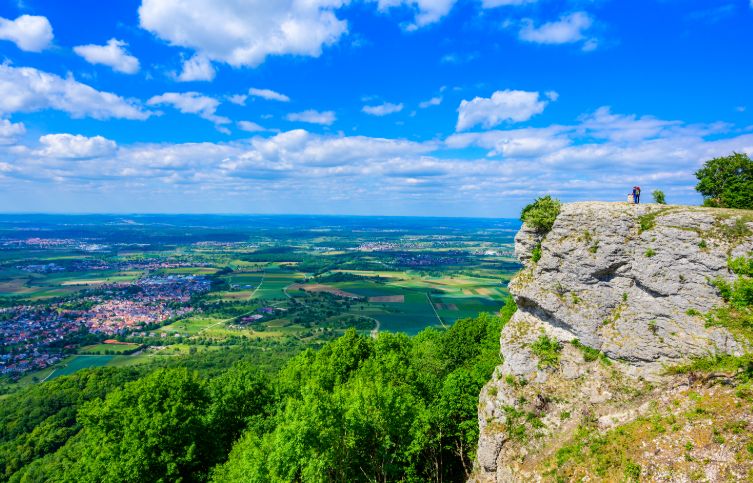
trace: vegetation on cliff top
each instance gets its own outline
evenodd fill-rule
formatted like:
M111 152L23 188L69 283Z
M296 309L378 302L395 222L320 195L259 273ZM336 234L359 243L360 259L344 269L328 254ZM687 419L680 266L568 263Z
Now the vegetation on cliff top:
M561 210L561 202L548 195L543 197L538 198L532 203L524 207L521 213L521 220L526 223L530 224L536 231L542 234L548 233L552 228L555 221Z

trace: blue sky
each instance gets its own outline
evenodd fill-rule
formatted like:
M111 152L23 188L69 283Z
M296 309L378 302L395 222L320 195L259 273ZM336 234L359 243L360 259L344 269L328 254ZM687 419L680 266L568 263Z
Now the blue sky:
M684 0L295 0L129 0L114 1L0 0L0 211L19 212L311 213L509 217L537 195L552 194L564 200L623 200L632 185L664 190L670 203L698 203L693 173L706 159L736 151L753 153L753 2L749 0L690 1Z

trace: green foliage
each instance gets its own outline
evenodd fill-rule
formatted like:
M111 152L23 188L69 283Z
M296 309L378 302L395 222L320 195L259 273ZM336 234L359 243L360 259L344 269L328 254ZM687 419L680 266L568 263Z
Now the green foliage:
M539 242L533 249L531 253L531 260L535 263L536 263L540 260L542 255L542 251L541 242Z
M399 334L382 333L376 341L350 332L316 353L308 351L293 359L278 377L278 400L276 414L262 423L250 425L233 449L227 462L216 469L212 478L217 481L268 481L459 480L467 478L474 455L478 432L476 415L479 391L499 362L499 330L515 309L510 302L499 317L484 314L474 319L460 320L444 333L429 329L412 338Z
M699 181L695 189L704 196L704 205L729 208L753 209L753 163L747 154L735 152L727 156L715 158L706 162L702 168L695 173Z
M728 266L731 271L737 275L753 277L753 255L751 258L745 257L739 257L732 259L728 260Z
M652 257L656 255L656 251L651 248L650 248L646 250L645 255L647 257Z
M665 371L669 374L686 374L694 372L715 372L738 373L745 382L753 379L753 354L748 354L741 356L736 356L725 354L719 354L695 359L686 364L670 367Z
M509 438L518 441L526 441L531 436L536 436L536 430L543 428L544 424L539 417L532 413L519 410L511 406L504 406L503 408L506 417L505 428Z
M76 419L76 413L83 404L89 401L103 397L115 388L138 377L139 372L132 369L119 370L110 368L101 368L92 370L79 372L71 376L57 379L47 382L43 385L35 385L4 399L0 405L0 447L0 480L4 480L33 460L54 452L80 431L81 425Z
M521 217L522 221L529 224L538 232L544 234L548 233L552 228L555 221L561 210L561 202L548 195L543 197L538 198L532 203L528 205L522 210Z
M530 346L533 353L539 358L538 368L556 367L559 363L560 354L562 347L557 339L548 337L547 335L541 335L539 339Z
M628 462L625 466L624 475L626 480L630 482L636 482L640 481L641 467L637 464L632 462Z
M577 339L574 339L571 343L572 345L580 350L583 356L585 362L591 362L597 360L601 362L606 365L610 365L611 362L604 353L598 350L583 344Z
M663 191L657 189L652 192L653 200L658 204L666 204L665 195Z
M317 351L307 350L294 357L273 377L259 371L256 365L242 360L229 369L218 368L218 361L196 366L188 363L202 357L187 358L181 363L192 367L152 368L151 372L109 369L80 372L8 397L0 407L4 430L0 437L4 480L27 481L334 481L464 480L472 466L478 437L477 408L479 392L499 363L499 333L516 308L511 298L499 314L460 320L445 332L427 328L415 337L381 332L377 340L350 331ZM541 422L531 415L526 424L533 428Z
M706 315L706 326L720 326L728 329L736 336L742 338L753 344L753 279L750 275L753 264L753 259L744 257L737 258L728 260L728 266L732 272L739 276L731 282L721 278L709 281L717 289L727 305L716 307Z

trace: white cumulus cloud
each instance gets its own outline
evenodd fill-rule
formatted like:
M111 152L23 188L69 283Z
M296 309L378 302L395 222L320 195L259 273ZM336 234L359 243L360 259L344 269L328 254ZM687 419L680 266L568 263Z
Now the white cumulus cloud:
M21 50L33 52L40 52L49 46L53 39L53 30L47 18L43 16L22 15L14 20L11 20L0 17L0 39L14 42Z
M457 0L378 0L378 10L385 11L397 7L407 7L415 12L414 22L407 26L408 30L414 30L436 22L440 20L447 15L455 4Z
M75 118L91 117L97 119L119 118L137 120L145 120L152 114L144 111L137 101L126 99L112 93L100 91L77 81L71 76L64 78L29 67L14 67L6 63L0 65L0 115L18 112L32 112L48 109L53 109L66 112Z
M6 119L0 119L0 145L12 144L26 132L25 127L23 123L13 123Z
M591 38L587 38L586 33L593 25L593 20L590 15L584 12L576 12L562 16L559 20L551 22L545 23L537 27L531 19L524 19L523 26L519 32L519 38L524 41L533 43L546 44L561 44L574 43L584 41L583 50L593 50L597 44L595 39Z
M279 93L269 89L249 88L248 94L253 97L258 97L263 98L268 100L272 100L282 102L289 102L290 98L286 95Z
M480 124L484 128L491 128L505 121L516 122L526 121L535 115L543 112L549 101L542 99L539 92L533 92L517 90L495 91L490 98L477 97L469 101L463 100L458 109L458 118L456 128L460 132ZM557 97L549 93L548 98Z
M205 57L201 55L195 55L183 61L181 73L176 78L177 80L182 82L197 81L212 81L215 76L215 70L210 61Z
M443 100L442 96L437 96L432 98L425 101L419 103L419 107L422 109L428 108L429 107L436 106L440 105Z
M364 113L375 116L385 116L389 114L396 113L402 111L404 107L402 103L397 104L386 102L380 105L366 106L361 109Z
M125 48L128 44L124 41L113 38L108 41L106 45L97 45L91 44L78 46L74 47L74 52L92 64L102 64L110 67L115 71L127 74L134 74L138 72L140 67L139 60L135 57L129 54Z
M334 123L336 119L336 114L332 111L324 111L322 112L314 110L306 110L306 111L295 113L291 113L286 116L286 119L290 121L324 125L328 126Z
M182 93L168 92L161 95L155 96L148 100L147 104L151 106L162 105L170 105L183 113L197 115L202 118L210 121L217 125L227 124L231 122L228 118L216 115L216 111L220 103L218 100L201 94L197 92L186 92ZM224 133L227 129L219 129Z
M249 132L262 132L267 130L255 122L247 121L237 121L237 125L241 130Z
M36 151L36 154L47 157L65 159L87 159L103 157L111 155L115 153L117 146L115 142L100 136L88 137L81 135L64 134L50 134L39 137L39 142L42 147Z
M317 57L321 54L323 47L335 43L347 30L347 23L337 17L335 11L344 4L347 0L236 0L219 2L215 0L143 0L139 9L140 26L173 45L192 49L209 60L223 62L236 67L260 65L268 56L289 54Z

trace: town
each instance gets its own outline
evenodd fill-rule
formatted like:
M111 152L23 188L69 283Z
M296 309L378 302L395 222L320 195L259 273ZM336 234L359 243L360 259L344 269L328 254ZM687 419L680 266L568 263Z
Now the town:
M41 369L58 362L77 347L81 341L96 341L112 335L123 335L131 331L158 326L168 320L187 315L195 310L189 303L193 296L207 292L211 284L206 277L188 275L169 275L165 276L147 276L130 283L116 283L98 287L93 294L78 298L73 302L60 302L42 306L34 305L20 305L0 309L0 374L17 375L32 370Z

